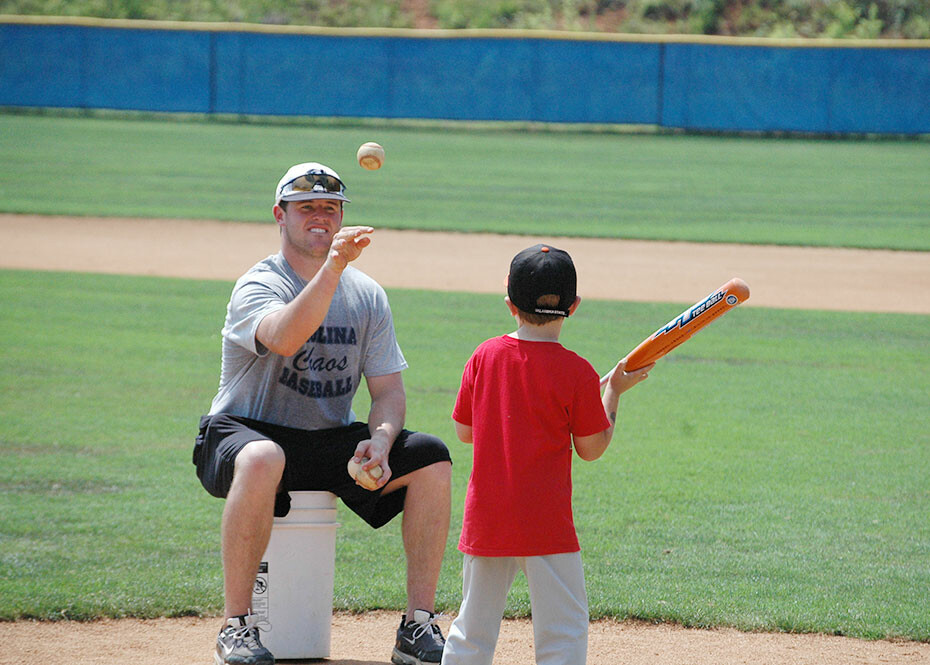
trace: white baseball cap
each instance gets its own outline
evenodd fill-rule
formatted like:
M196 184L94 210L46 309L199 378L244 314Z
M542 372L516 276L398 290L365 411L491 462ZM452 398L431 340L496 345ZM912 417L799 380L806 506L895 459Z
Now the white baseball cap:
M344 193L346 189L345 185L335 171L325 165L314 162L296 164L290 168L279 181L275 191L275 205L283 201L294 201L316 199L332 199L350 202Z

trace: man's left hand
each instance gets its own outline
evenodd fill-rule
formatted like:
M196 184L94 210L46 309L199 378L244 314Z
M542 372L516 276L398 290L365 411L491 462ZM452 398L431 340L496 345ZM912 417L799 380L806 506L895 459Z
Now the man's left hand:
M390 450L390 445L374 439L367 439L360 442L355 449L354 459L358 462L367 457L368 461L362 465L362 469L366 471L379 465L382 470L382 475L377 481L377 488L380 489L388 482L391 476L391 470L388 461L388 457Z

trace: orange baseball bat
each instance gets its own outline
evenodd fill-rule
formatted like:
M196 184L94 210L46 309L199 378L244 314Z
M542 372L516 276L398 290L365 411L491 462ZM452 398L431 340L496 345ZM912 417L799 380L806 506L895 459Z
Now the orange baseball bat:
M626 371L634 371L654 362L687 340L695 333L749 298L750 292L748 285L741 278L733 278L660 328L642 342L627 355ZM601 385L608 382L611 372L601 378Z

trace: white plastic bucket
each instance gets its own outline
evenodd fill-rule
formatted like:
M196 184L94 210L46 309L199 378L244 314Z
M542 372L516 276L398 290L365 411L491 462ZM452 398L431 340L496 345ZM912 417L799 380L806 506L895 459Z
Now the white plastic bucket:
M329 491L290 492L291 507L287 517L274 519L271 537L258 572L252 596L252 611L270 623L270 628L262 631L261 640L277 659L295 659L327 658L330 653L330 646L334 577L336 518L336 496Z

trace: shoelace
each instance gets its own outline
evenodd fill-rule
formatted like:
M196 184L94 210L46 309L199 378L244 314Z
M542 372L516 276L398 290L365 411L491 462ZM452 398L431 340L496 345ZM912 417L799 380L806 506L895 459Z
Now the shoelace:
M260 645L259 638L259 630L271 630L271 625L267 620L259 619L254 615L250 615L246 620L245 625L235 628L232 634L236 644L240 644L244 643L248 648L255 648Z
M435 635L441 631L436 623L437 620L446 618L443 613L432 615L428 622L424 623L418 623L417 626L412 635L414 641L418 639L430 630L433 634L434 639L438 644L440 639Z

